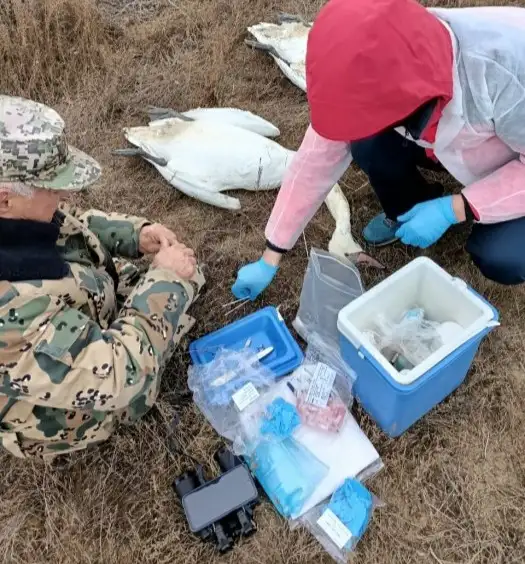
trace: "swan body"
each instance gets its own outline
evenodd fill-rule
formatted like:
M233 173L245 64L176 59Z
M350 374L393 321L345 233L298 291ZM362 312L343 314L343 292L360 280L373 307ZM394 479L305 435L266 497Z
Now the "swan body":
M148 126L125 128L124 133L127 140L148 155L167 160L166 166L162 166L153 161L153 165L164 178L174 187L189 196L218 207L235 210L240 209L240 203L238 199L222 194L223 191L240 189L249 190L268 190L278 188L293 152L285 149L274 141L247 129L215 120L201 119L186 121L176 117L152 121Z
M266 51L270 54L282 72L290 81L304 92L306 92L306 78L305 65L307 41L311 23L304 22L300 18L292 16L281 16L279 24L262 22L247 28L248 32L254 37L255 41L247 39L246 43L254 48Z
M287 168L295 152L285 148L268 137L277 135L279 130L269 122L249 112L234 109L216 108L197 109L181 113L169 109L153 108L149 111L150 123L146 126L124 128L124 136L135 148L114 151L117 155L139 155L152 164L163 177L175 188L187 195L214 206L237 211L241 207L239 199L221 193L228 190L269 190L279 188ZM336 223L336 228L329 245L329 251L342 256L352 257L357 262L365 262L377 266L354 240L351 233L349 204L339 185L335 185L326 199L326 204Z
M202 120L211 121L217 123L225 123L239 127L243 129L248 130L268 138L279 137L280 131L275 125L252 113L247 111L235 108L197 108L182 113L181 115L194 120Z

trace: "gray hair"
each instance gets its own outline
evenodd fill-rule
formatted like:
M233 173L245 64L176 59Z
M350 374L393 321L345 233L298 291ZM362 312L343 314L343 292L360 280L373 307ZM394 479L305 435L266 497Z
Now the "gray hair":
M35 189L31 186L21 182L0 182L0 191L6 191L13 194L24 197L30 198L34 195Z

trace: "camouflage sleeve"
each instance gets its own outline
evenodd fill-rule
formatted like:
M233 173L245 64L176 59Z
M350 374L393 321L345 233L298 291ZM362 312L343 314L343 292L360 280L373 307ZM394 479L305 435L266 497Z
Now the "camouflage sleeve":
M83 211L77 208L63 203L60 208L62 212L69 213L87 225L87 227L96 234L113 257L123 257L132 259L140 257L139 248L139 238L140 230L146 225L151 224L151 222L144 218L120 213L107 213L94 209Z
M175 345L193 324L193 319L187 315L187 310L196 299L205 281L199 269L190 281L179 281L172 272L153 268L140 281L130 295L116 321L106 330L78 310L69 307L61 298L44 295L17 304L16 299L10 301L0 333L0 348L14 350L13 363L3 354L6 363L0 364L0 393L9 397L52 408L109 411L128 408L131 414L139 416L153 403L158 392L161 371Z

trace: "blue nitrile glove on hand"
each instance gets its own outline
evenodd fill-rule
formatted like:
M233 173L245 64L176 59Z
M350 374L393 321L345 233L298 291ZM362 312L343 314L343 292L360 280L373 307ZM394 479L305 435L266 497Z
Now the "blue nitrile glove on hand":
M397 231L396 235L404 244L426 249L440 239L443 234L453 225L459 223L453 208L453 200L452 196L448 196L441 198L432 200L418 204L406 213L398 217L398 221L402 224Z
M271 283L279 267L268 264L262 257L257 262L251 263L241 268L238 273L237 279L232 288L232 293L237 299L248 298L253 301L258 297L261 292L265 290L267 286Z

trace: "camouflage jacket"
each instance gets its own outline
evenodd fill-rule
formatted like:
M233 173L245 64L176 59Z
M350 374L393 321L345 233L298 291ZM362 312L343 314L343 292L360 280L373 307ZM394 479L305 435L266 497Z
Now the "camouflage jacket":
M69 276L56 280L0 281L0 439L3 446L18 457L53 455L83 448L108 437L118 421L132 422L147 411L157 397L161 370L175 344L194 322L185 312L197 297L204 281L199 268L192 280L182 281L171 271L151 268L143 275L132 265L115 257L137 258L139 231L148 222L141 218L117 214L105 214L94 210L86 212L64 206L56 213L61 227L57 246L69 269ZM117 304L117 294L123 301L122 309Z

